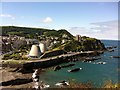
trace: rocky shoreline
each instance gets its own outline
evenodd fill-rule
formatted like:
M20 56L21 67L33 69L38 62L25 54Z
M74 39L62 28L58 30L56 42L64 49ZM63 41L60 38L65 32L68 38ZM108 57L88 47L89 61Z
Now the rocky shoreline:
M0 73L2 76L0 79L0 88L4 88L2 89L9 88L20 88L18 89L25 88L30 88L32 89L34 85L34 82L32 80L32 74L34 71L34 69L37 69L41 67L36 68L32 68L28 67L27 69L21 67L21 65L16 65L18 64L14 65L10 64L12 65L5 65L1 66ZM95 58L88 58L82 57L82 59L87 60L94 60ZM71 58L72 61L71 62L79 61L78 60L78 58L73 60L73 58ZM95 53L95 56L103 53L103 51L99 52L99 54L97 53ZM93 55L91 56L93 57Z
M0 82L0 88L4 89L7 88L12 88L10 89L15 88L33 88L31 87L35 84L32 82L32 73L29 73L23 74L20 72L15 72L13 71L17 68L13 68L6 67L2 68L0 70L1 78L0 76L0 80L1 84Z

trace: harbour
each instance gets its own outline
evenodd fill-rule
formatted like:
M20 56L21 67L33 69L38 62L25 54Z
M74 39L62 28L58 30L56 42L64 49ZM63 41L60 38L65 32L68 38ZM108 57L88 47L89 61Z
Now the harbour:
M118 65L119 61L119 58L111 58L108 56L113 56L118 55L118 54L119 49L120 51L119 46L113 50L116 50L113 52L104 52L104 54L99 55L101 56L96 56L96 58L100 58L100 57L102 58L97 60L90 62L92 63L79 61L66 63L69 64L74 63L75 65L71 67L63 68L57 71L51 70L48 69L47 71L42 73L40 76L40 80L41 80L47 84L50 84L52 88L53 87L56 87L55 84L57 82L64 80L70 81L78 83L84 83L89 82L93 83L94 86L98 88L103 86L105 82L110 80L114 83L117 83L118 81L118 76L120 72L118 71L119 67ZM106 46L113 46L118 45L118 42L119 41L111 41L107 40L109 41L102 41L104 42ZM73 69L78 67L81 67L82 69L82 70L77 72L71 73L67 72L67 70ZM104 64L95 64L99 62L106 62L105 66ZM65 63L64 63L59 66L63 66L67 64ZM53 78L50 77L55 77Z
M43 59L37 59L39 60L35 59L37 60L27 61L27 62L23 64L23 68L27 68L27 66L30 70L30 66L32 69L41 68L45 68L59 64L72 61L76 61L81 60L81 61L84 59L79 59L83 57L88 57L97 56L101 54L101 52L104 52L102 51L87 51L85 52L77 52L69 54L64 54L57 56L52 57ZM91 58L90 60L92 60Z

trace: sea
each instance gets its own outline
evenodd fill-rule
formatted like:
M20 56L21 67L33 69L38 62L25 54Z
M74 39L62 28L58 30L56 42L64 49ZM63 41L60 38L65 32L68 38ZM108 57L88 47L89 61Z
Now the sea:
M118 76L120 73L120 68L118 64L120 59L118 58L112 58L109 56L120 56L119 52L120 50L119 44L118 44L120 41L114 40L100 40L104 43L105 47L116 46L118 47L116 48L114 48L114 52L107 52L109 51L104 52L104 54L99 55L101 56L96 56L96 58L102 58L100 59L90 63L80 61L74 62L68 62L71 63L75 63L75 66L64 68L60 69L62 70L55 71L52 69L47 69L46 72L42 72L40 75L40 81L42 81L46 84L49 84L52 88L53 86L54 88L56 83L61 81L66 80L70 82L80 83L84 83L91 82L94 87L98 88L103 87L106 81L110 81L111 80L113 84L116 83L118 83L118 78L119 80ZM71 73L66 70L68 70L76 68L78 68L78 67L82 68L82 70L77 72L73 72ZM102 62L106 62L106 64L96 64L94 63L100 62L102 61ZM60 64L62 65L66 65L66 63L62 63L64 64Z

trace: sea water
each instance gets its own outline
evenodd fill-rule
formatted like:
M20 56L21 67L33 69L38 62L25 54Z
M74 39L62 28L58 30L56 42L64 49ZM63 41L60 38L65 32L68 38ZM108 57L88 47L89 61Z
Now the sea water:
M117 46L117 48L114 48L114 52L107 52L107 51L102 54L99 56L96 57L98 58L100 57L101 59L95 61L90 63L88 63L80 61L74 62L69 62L71 63L75 63L75 65L71 67L63 68L61 70L55 71L53 69L47 70L47 71L40 74L40 80L41 80L45 83L51 85L49 86L55 87L55 84L60 81L65 80L74 82L78 83L82 82L83 83L90 82L96 87L102 87L104 85L105 81L109 81L110 80L114 83L118 83L118 73L120 73L118 69L118 60L120 59L116 58L112 58L109 56L120 56L120 55L117 55L120 53L118 53L120 49L118 45L118 41L110 40L102 40L103 44L104 43L106 47L111 46ZM77 72L72 72L74 73L67 72L67 70L74 69L74 68L78 68L79 67L83 69ZM94 64L101 61L106 62L106 64ZM60 65L65 65L66 63L62 64Z

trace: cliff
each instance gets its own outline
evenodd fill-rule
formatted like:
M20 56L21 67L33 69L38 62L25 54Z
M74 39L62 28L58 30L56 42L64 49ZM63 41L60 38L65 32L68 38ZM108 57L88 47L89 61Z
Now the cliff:
M64 44L63 44L60 46L54 49L61 49L67 52L73 51L71 52L84 51L90 51L101 50L105 50L106 49L104 45L100 40L93 38L86 37L82 37L82 40L80 42L75 40L70 40L72 41L67 42Z

